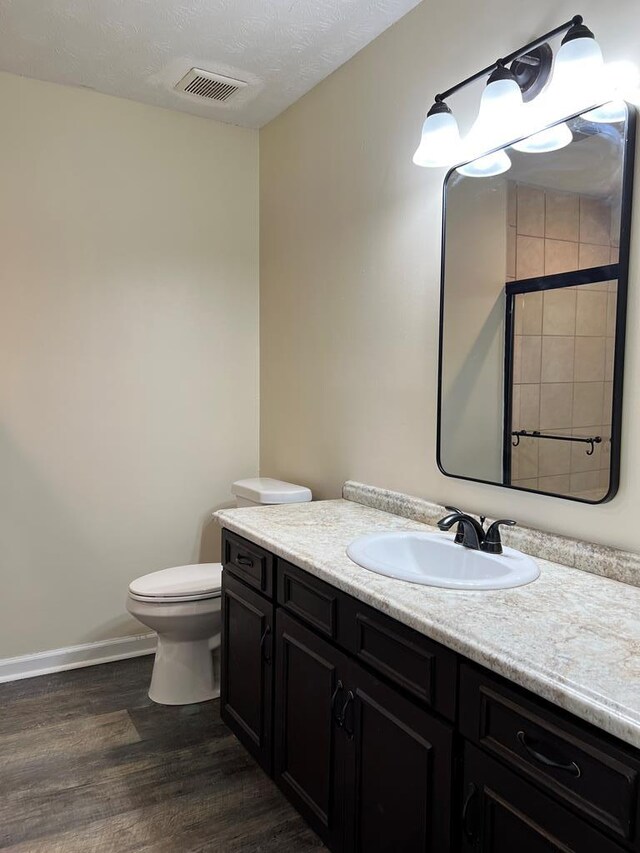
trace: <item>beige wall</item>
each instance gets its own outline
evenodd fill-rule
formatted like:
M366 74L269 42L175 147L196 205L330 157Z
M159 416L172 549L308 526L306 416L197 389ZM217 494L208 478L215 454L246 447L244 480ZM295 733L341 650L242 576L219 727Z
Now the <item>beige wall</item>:
M232 479L256 474L258 445L258 133L91 93L0 74L2 121L0 186L0 658L147 630L125 614L126 584L135 576L173 564L219 558L209 512L229 500Z
M423 115L434 93L575 13L575 6L568 2L523 5L504 0L475 4L465 0L433 0L418 7L261 132L261 473L308 483L319 497L338 496L343 479L353 478L566 533L640 550L640 530L635 522L640 497L640 341L636 333L640 323L638 226L632 244L621 491L612 503L595 507L447 478L438 472L435 461L437 353L442 172L416 168L411 161ZM611 9L597 0L586 0L580 10L597 35L608 59L637 59L637 2L621 0ZM451 102L457 108L477 104L477 90Z

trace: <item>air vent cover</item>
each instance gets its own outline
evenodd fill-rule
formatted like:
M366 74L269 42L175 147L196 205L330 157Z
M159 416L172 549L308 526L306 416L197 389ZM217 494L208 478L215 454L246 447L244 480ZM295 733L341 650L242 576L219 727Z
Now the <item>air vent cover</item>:
M226 102L230 99L240 90L247 86L246 82L235 79L197 68L192 68L175 86L176 90L201 98L218 102Z

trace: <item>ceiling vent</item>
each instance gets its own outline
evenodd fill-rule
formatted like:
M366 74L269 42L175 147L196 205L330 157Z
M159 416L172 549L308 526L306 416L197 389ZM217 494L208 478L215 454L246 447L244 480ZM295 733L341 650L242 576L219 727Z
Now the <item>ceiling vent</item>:
M193 68L176 84L175 89L193 96L221 103L227 102L235 96L237 92L247 86L246 82L238 80L197 68Z

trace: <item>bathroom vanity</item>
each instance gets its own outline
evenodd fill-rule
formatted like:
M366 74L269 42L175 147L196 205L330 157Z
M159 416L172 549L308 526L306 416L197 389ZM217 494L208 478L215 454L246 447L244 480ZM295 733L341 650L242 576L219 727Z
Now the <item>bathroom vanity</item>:
M636 653L640 636L637 620L640 589L542 559L540 580L518 589L467 593L408 584L376 575L352 563L343 552L352 537L377 529L430 529L417 522L345 500L284 507L218 512L223 531L222 717L332 851L519 851L581 851L597 853L640 849L639 813L640 735Z

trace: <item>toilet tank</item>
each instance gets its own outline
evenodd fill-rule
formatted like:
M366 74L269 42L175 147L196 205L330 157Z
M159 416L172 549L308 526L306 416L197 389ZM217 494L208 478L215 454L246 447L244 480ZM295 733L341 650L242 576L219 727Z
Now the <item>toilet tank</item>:
M270 478L250 478L236 481L232 487L232 492L236 498L237 507L250 506L286 504L312 501L312 492L306 487Z

